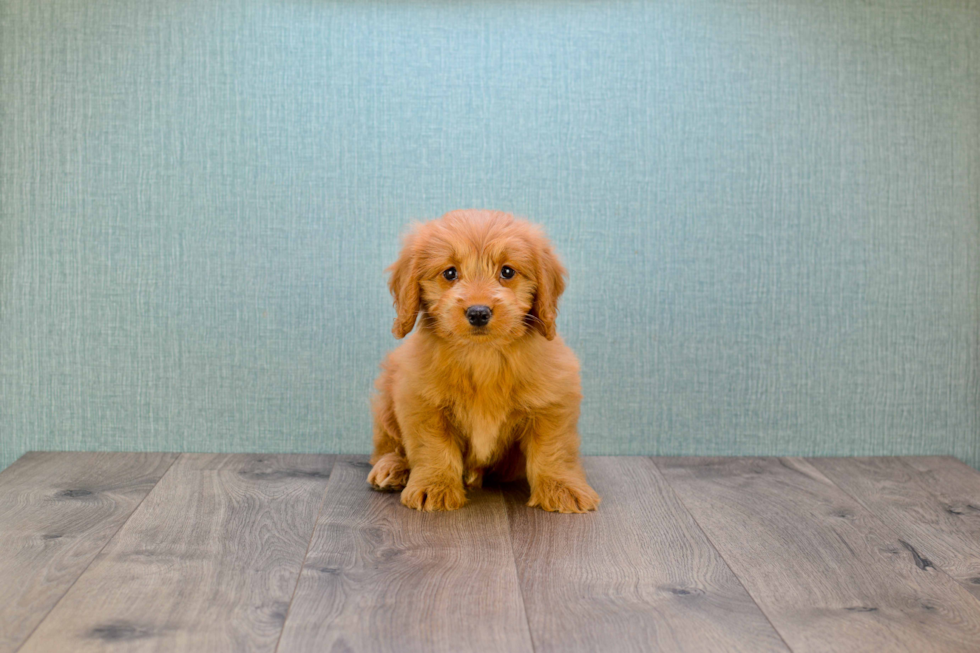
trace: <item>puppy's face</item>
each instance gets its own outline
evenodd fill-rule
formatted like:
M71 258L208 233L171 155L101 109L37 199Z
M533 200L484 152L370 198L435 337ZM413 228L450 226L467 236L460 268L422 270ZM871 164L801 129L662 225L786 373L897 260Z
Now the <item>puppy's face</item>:
M532 249L525 240L514 235L500 236L486 243L474 242L450 232L447 239L433 239L421 261L420 279L422 304L425 308L425 319L431 320L431 326L445 339L459 338L477 341L486 340L512 340L526 331L525 318L531 311L536 287Z
M484 211L457 211L417 227L407 239L399 260L391 268L390 286L398 313L393 330L395 337L402 337L412 329L419 311L423 313L422 324L446 340L474 342L510 342L535 329L550 340L554 337L558 298L564 289L564 270L540 229L504 213Z

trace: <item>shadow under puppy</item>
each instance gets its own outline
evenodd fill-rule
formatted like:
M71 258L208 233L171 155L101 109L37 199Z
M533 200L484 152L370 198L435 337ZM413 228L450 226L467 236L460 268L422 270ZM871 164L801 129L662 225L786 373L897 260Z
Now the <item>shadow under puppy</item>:
M556 333L557 304L565 286L565 270L540 228L504 212L460 210L414 228L405 240L399 259L388 270L397 315L392 332L399 339L410 333L418 320L418 329L383 361L374 402L374 447L368 480L377 490L401 490L402 504L420 510L453 510L466 503L465 488L480 487L485 472L507 481L526 475L532 492L528 504L551 511L580 513L596 509L601 499L587 483L579 460L577 424L581 397L578 360Z

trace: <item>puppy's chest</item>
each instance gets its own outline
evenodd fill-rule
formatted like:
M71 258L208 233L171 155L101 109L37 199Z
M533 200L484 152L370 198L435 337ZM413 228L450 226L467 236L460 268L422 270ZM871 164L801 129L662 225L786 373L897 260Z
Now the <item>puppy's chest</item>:
M517 405L512 389L490 388L482 388L472 392L463 392L455 397L451 404L451 412L453 421L469 444L469 458L480 464L488 463L495 459L500 452L501 440L509 440Z

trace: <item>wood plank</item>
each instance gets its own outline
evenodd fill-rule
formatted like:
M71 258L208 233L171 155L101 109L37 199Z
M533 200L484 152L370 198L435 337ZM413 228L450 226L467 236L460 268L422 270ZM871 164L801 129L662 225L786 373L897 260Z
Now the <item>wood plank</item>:
M22 652L59 651L102 651L111 645L124 647L128 651L274 651L333 464L334 456L304 455L182 455L114 538L26 642Z
M0 633L0 653L15 651L83 572L175 460L176 454L146 453L88 453L32 452L23 456L0 474Z
M337 462L286 624L278 652L336 651L447 652L484 651L520 652L532 650L516 577L503 498L499 491L470 491L468 504L457 512L420 513L401 506L398 493L385 494L372 491L365 480L370 468L363 458Z
M597 512L584 515L557 515L526 506L527 490L509 491L507 497L516 561L535 650L539 653L551 651L788 651L783 642L668 486L649 458L587 458L584 462L590 483L604 499Z
M802 458L659 459L655 461L696 520L793 651L976 651L980 637L980 604L953 579L924 562L916 550L903 544L899 536Z
M923 560L948 574L980 600L980 474L952 458L934 458L932 463L896 457L876 458L819 458L809 460L813 465L882 520L906 542L916 549ZM928 471L917 471L915 464L925 465Z

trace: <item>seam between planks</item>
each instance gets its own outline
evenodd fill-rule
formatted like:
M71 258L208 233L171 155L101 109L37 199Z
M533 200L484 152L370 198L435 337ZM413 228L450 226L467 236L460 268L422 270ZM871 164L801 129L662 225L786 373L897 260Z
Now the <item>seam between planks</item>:
M694 514L687 506L680 495L671 484L668 476L661 470L654 457L646 457L657 471L671 492L694 522L699 531L703 534L712 550L716 553L751 600L783 643L787 650L792 652L794 650L785 639L782 634L772 621L770 617L747 588L741 579L715 544L706 530L701 525Z
M889 524L879 517L877 513L869 506L864 503L861 498L849 492L838 484L821 470L809 461L813 459L803 458L815 469L835 487L862 506L872 517L884 526L893 535L901 542L905 544L901 534L897 533ZM933 569L947 577L957 586L962 587L962 583L954 578L941 567L932 564ZM916 482L916 486L938 502L942 501L926 487ZM905 463L901 456L897 456L902 466L906 468L913 474L918 474L918 471ZM980 598L967 591L966 593L977 602L980 602Z
M25 644L29 641L36 631L46 620L49 616L79 580L99 557L104 550L115 538L122 529L139 509L150 494L158 487L160 483L170 472L176 462L185 455L179 452L170 463L165 471L158 479L153 486L144 496L112 535L92 558L82 571L72 582L31 631L15 649L15 653L21 650Z
M522 613L524 617L532 653L536 651L535 638L530 623L523 592L523 583L522 576L519 570L516 557L515 544L508 502L503 489L498 488L497 492L503 504L505 512L505 518L512 555L512 562L517 583L517 593L521 603Z
M278 653L279 648L298 588L302 578L302 573L305 568L306 560L321 517L324 505L334 478L334 474L339 456L334 455L331 463L330 474L330 478L325 485L318 510L317 515L312 527L305 552L298 571L296 580L280 631L273 653Z

